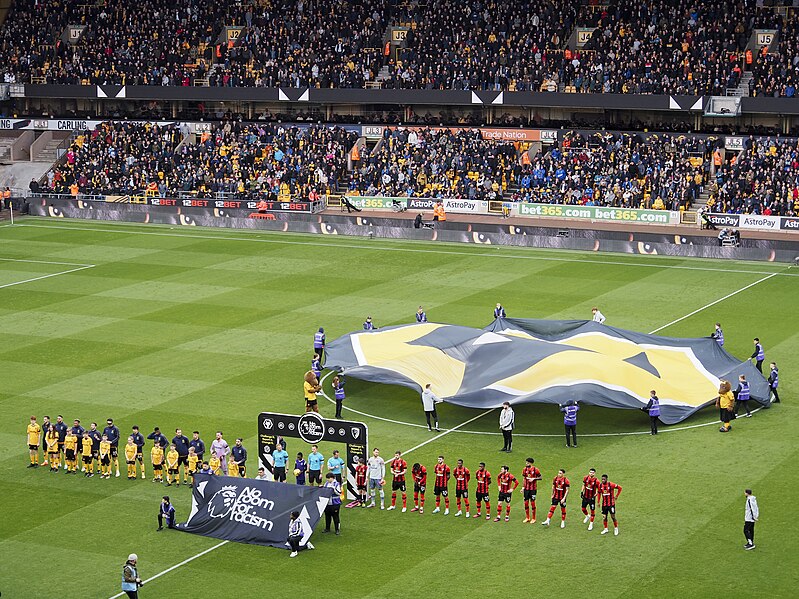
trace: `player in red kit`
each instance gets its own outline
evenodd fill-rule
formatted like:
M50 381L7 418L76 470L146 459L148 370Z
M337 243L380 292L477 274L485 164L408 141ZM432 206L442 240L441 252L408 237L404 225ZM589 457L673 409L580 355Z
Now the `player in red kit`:
M468 486L471 476L469 469L464 467L462 459L457 460L457 465L453 472L453 475L456 481L456 504L458 510L455 515L456 517L462 515L461 504L462 497L464 501L466 510L465 517L470 518L470 506L468 496Z
M489 488L491 484L491 473L485 469L485 463L481 462L480 461L478 470L475 473L475 477L477 484L476 492L475 494L477 505L477 511L473 518L479 518L481 515L481 502L484 501L486 509L486 519L490 521L490 509Z
M608 514L612 518L614 526L614 535L619 536L618 522L616 516L615 504L622 490L621 486L608 480L608 474L603 474L597 489L601 502L603 517L603 535L608 533Z
M570 482L565 476L565 470L560 469L557 476L553 480L553 487L551 506L547 518L541 525L548 526L558 504L561 509L561 528L565 528L566 510L566 499L568 495L570 486Z
M542 477L539 469L534 466L534 458L528 457L526 460L526 464L522 472L524 504L526 517L523 522L526 523L536 523L536 505L537 483Z
M407 500L405 476L407 469L407 462L402 457L401 451L396 451L393 459L390 463L390 469L393 476L392 489L392 497L391 504L388 510L392 510L396 508L397 491L401 491L402 499L402 513L405 513L407 509Z
M510 473L508 465L503 465L497 478L497 482L499 491L498 498L498 508L497 515L494 521L499 522L501 518L503 500L506 503L506 509L505 522L509 522L509 514L510 514L512 494L519 485L519 481Z
M356 488L359 502L361 507L366 507L367 487L367 483L366 479L367 475L367 466L363 457L360 457L358 463L355 468Z
M443 495L445 502L445 510L444 515L449 515L449 509L448 484L451 472L449 466L444 463L444 456L439 456L436 466L434 468L435 478L434 493L436 496L436 507L432 513L440 513L440 500Z
M594 468L591 468L587 476L584 477L581 490L582 506L582 512L585 514L584 523L589 523L588 530L593 530L593 525L595 517L595 509L596 493L599 480L595 475L596 471ZM590 515L587 509L590 508Z
M418 463L415 463L412 468L412 476L414 480L414 508L410 511L415 512L417 511L421 514L423 514L424 508L427 474L426 467Z

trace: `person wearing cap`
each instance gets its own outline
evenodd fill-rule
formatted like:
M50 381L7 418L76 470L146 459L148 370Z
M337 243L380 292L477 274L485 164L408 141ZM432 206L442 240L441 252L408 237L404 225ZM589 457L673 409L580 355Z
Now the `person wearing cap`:
M138 599L138 588L144 584L138 574L138 570L137 563L138 559L137 554L133 553L129 555L127 560L123 567L121 590L126 593L129 598Z
M367 316L366 320L363 324L363 330L369 331L374 330L377 328L372 321L372 317L371 316Z

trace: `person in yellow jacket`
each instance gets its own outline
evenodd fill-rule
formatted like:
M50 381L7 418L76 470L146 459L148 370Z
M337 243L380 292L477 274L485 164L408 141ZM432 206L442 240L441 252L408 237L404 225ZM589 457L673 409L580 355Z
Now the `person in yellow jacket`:
M58 443L59 438L58 433L52 424L45 437L46 450L51 468L50 469L51 472L58 471L60 465L60 461Z
M228 476L236 477L240 477L239 466L235 461L231 460L228 463Z
M83 462L83 469L85 472L85 477L89 478L94 476L93 439L89 436L88 431L84 431L82 440L81 438Z
M173 479L176 480L177 486L180 486L179 469L179 456L175 444L171 444L168 453L166 454L167 476L167 486L171 486Z
M99 450L100 473L100 477L107 479L111 477L111 445L107 435L103 435L100 443Z
M38 467L39 463L39 446L41 442L41 436L42 430L40 425L38 424L36 416L30 416L30 422L26 429L27 437L27 441L30 457L30 463L28 468Z
M218 476L222 474L221 467L221 462L220 458L216 455L212 453L211 457L208 462L209 467L213 474Z
M68 427L64 442L65 458L67 468L67 472L73 474L77 473L77 457L78 437L74 433L72 429Z
M136 470L136 463L138 447L134 442L133 437L129 435L124 450L125 459L127 466L127 476L128 480L135 479L137 475Z
M163 482L162 473L164 457L164 451L157 441L156 441L151 451L151 460L153 467L153 482Z
M731 390L731 384L725 380L720 380L719 395L717 399L716 404L720 411L720 418L722 425L719 432L728 432L732 429L730 422L733 416L734 402L734 395Z
M198 468L199 457L196 453L195 448L191 445L187 458L187 469L190 479L189 487L193 487L194 483L194 475Z

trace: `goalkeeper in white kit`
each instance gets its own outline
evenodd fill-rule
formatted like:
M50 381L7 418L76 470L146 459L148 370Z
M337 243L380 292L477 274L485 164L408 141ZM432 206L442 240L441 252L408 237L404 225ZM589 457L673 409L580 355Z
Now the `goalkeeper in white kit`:
M380 456L379 448L374 448L372 457L368 458L367 463L368 492L371 497L371 503L366 507L375 507L375 492L379 489L380 503L380 510L385 509L385 499L383 487L385 483L385 461Z

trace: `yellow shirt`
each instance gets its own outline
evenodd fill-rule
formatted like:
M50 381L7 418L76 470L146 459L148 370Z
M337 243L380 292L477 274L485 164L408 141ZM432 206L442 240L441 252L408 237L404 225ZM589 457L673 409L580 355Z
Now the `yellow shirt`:
M84 438L81 440L82 448L82 452L84 457L92 455L92 447L93 443L91 438Z
M168 468L173 469L177 469L179 455L176 450L171 450L166 454L167 464Z
M136 444L129 443L125 445L125 456L127 461L131 462L135 460L138 448Z
M75 451L77 448L77 436L73 434L67 434L65 437L64 446L65 450L70 450Z
M106 456L110 454L111 443L108 441L101 441L99 448L99 452L101 457Z
M164 455L163 450L160 446L156 445L151 450L151 457L153 465L162 465Z
M41 433L41 426L37 423L32 423L27 426L27 437L29 445L39 445L40 441Z
M239 466L235 463L231 461L228 465L228 475L231 476L239 476Z
M719 395L720 407L722 409L731 409L734 404L734 395L731 390L727 392Z
M58 433L48 433L45 439L47 447L47 451L50 453L58 453Z
M189 472L192 473L196 472L197 468L197 464L199 459L197 455L190 453L187 458Z
M214 456L210 458L209 462L209 466L212 471L216 473L221 467L221 462L219 458L215 456Z
M316 394L313 390L313 386L306 381L304 383L304 393L306 401L316 401Z

